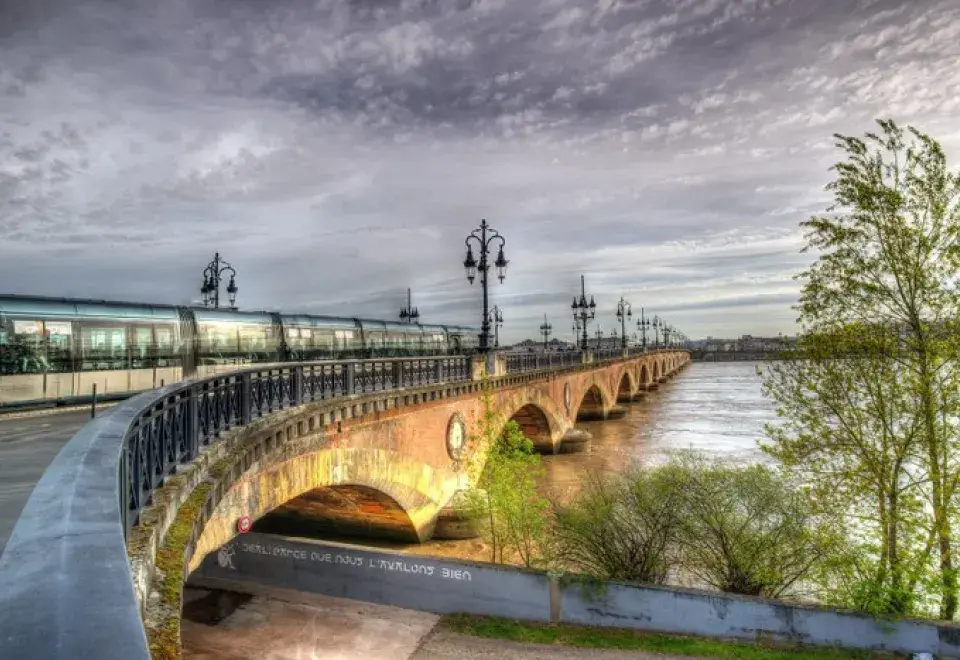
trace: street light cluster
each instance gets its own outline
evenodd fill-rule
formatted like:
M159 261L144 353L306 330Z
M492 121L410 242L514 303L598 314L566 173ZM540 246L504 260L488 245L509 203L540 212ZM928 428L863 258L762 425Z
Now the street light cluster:
M204 281L200 289L204 306L208 307L219 308L219 295L223 273L230 272L230 279L227 286L230 308L234 310L238 288L235 280L236 272L230 264L220 258L218 251L214 258L205 268L203 272Z
M490 330L492 325L495 332L494 346L499 346L498 331L503 323L502 311L496 306L490 310L487 274L490 266L489 257L492 247L499 242L496 259L493 263L500 281L504 280L508 261L504 255L505 239L483 219L479 228L472 231L465 240L467 252L463 263L469 283L473 283L479 270L483 292L483 319L479 341L479 351L486 352L490 346ZM574 322L572 329L584 351L588 348L588 323L596 319L597 306L593 296L587 298L585 290L585 278L581 274L581 295L574 298L571 306ZM656 348L683 345L687 338L657 315L651 320L646 318L643 307L636 327L642 332L642 348L647 348L647 331L653 329ZM616 317L621 327L619 335L622 349L626 349L628 342L627 322L632 320L632 305L621 296L616 308ZM545 315L540 330L545 349L548 345L548 339L553 330ZM599 347L603 334L598 325L596 333ZM474 255L474 246L478 249L479 259ZM618 337L615 329L611 336Z
M688 340L685 336L658 316L654 316L652 320L646 317L644 308L642 308L636 326L642 337L640 344L645 351L647 347L647 333L651 328L654 333L654 348L681 346ZM579 299L575 297L571 306L574 319L574 333L579 336L581 349L586 349L588 339L587 324L596 318L596 304L592 295L588 304L585 292L584 276L581 274L581 293ZM622 350L627 348L629 337L627 325L632 319L632 304L621 296L616 306L615 315L620 325L619 336ZM603 333L599 326L596 332L598 348L602 340ZM610 335L616 339L618 334L615 328Z

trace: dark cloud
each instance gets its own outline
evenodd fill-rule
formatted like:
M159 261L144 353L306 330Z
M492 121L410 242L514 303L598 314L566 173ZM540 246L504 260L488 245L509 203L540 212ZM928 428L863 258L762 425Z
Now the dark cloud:
M615 304L621 295L696 335L772 334L793 329L794 274L806 266L797 222L826 207L833 132L863 133L877 116L892 116L939 136L952 154L958 145L960 9L952 0L835 2L830 0L591 0L457 0L337 0L257 2L253 0L104 0L0 2L0 276L9 292L186 302L195 298L202 267L218 249L238 267L243 307L395 317L410 286L425 321L477 324L481 292L462 276L463 238L484 216L507 237L511 271L490 293L507 320L505 340L534 336L545 312L558 330L569 323L569 303L584 272L603 327L613 327Z

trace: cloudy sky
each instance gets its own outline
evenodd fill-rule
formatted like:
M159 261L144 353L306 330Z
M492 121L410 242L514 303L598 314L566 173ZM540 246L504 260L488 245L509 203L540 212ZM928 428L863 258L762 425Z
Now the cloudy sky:
M941 139L954 159L960 152L960 2L950 0L249 0L0 0L0 291L180 303L197 299L201 270L217 249L237 267L241 307L395 318L410 286L424 321L479 325L480 290L463 276L464 238L484 217L506 237L510 271L490 292L505 317L504 340L534 337L546 313L559 337L571 338L570 302L583 272L603 329L612 329L619 296L697 337L792 332L798 286L791 276L807 264L797 223L826 206L833 132L862 134L879 115L915 125Z

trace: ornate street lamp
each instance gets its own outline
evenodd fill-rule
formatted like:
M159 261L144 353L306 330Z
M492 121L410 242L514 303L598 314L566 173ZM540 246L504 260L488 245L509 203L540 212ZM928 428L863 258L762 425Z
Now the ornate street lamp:
M602 348L602 343L603 333L601 327L598 325L595 335L597 339L597 349L598 351Z
M647 333L648 329L651 325L651 321L645 317L644 307L641 307L641 318L637 322L637 328L640 329L642 338L642 349L645 353L647 349Z
M401 321L412 324L418 322L420 316L417 308L413 307L412 308L411 291L408 287L407 292L407 303L406 307L401 309L399 316Z
M587 350L588 346L587 323L595 318L595 314L596 304L592 295L588 304L585 293L585 280L583 275L581 275L581 295L579 301L575 296L571 308L578 327L582 332L581 345L582 350Z
M483 289L483 318L479 343L479 350L484 353L489 350L490 318L487 275L489 269L488 254L492 243L497 240L500 242L498 254L494 264L497 270L497 276L502 284L508 263L504 255L505 239L483 219L479 228L472 231L470 235L465 239L467 254L463 263L469 283L473 283L479 269L481 276L481 285ZM475 258L470 241L476 242L480 255L479 261Z
M663 325L663 321L656 315L655 315L651 324L654 330L655 334L655 349L659 350L660 346L659 331Z
M621 349L626 351L627 343L626 321L632 318L632 309L631 304L622 297L618 302L616 315L621 324Z
M499 348L499 329L503 324L503 318L501 310L498 306L494 306L490 311L489 323L494 326L494 333L495 339L494 344L494 348Z
M670 337L672 329L670 325L663 326L664 343L665 347L671 347Z
M214 258L205 268L203 272L204 280L200 290L202 295L204 306L208 307L219 308L219 293L223 274L229 271L230 275L227 291L231 309L235 309L235 302L238 289L235 281L236 271L229 263L221 259L217 251Z
M546 350L548 347L548 339L552 331L552 325L548 323L546 314L544 317L544 323L540 327L540 332L543 337L544 349Z

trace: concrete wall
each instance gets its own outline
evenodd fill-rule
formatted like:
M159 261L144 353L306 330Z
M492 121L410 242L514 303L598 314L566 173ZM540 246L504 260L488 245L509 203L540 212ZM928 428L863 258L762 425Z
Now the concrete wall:
M694 590L650 587L611 583L598 590L575 583L563 585L557 578L540 573L479 563L452 561L362 549L353 546L251 533L238 537L215 553L211 553L190 577L189 582L201 586L225 588L243 592L244 584L272 586L440 613L467 613L545 622L551 621L750 640L758 637L812 645L833 645L905 652L934 652L940 657L960 658L960 627L918 620L882 622L867 615Z

